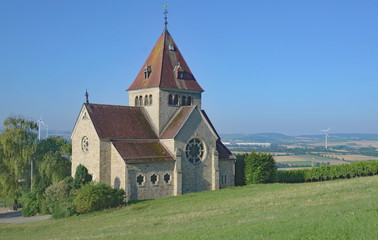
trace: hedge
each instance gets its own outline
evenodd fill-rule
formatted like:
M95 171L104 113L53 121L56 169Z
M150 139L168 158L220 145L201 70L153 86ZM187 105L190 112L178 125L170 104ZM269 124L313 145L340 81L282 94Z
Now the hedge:
M319 181L333 180L335 179L350 178L364 176L369 176L378 174L378 161L361 161L356 163L327 166L315 167L308 169L281 171L277 171L278 182L285 183L297 183Z

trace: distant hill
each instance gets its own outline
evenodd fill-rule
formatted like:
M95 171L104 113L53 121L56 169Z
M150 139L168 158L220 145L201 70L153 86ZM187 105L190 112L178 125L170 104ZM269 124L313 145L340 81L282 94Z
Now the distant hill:
M287 136L283 134L277 133L261 133L257 134L219 134L224 142L232 141L231 142L239 141L246 142L260 142L260 143L264 142L276 144L284 144L297 143L303 141L324 141L324 134L314 135ZM346 133L331 133L329 136L329 142L336 141L342 141L340 140L347 141L359 141L363 140L372 141L378 141L378 134L358 134L354 133L350 134Z

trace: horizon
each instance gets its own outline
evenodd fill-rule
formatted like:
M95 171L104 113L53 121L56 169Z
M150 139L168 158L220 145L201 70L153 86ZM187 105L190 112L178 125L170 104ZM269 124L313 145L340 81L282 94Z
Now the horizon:
M351 134L378 134L377 88L378 38L378 2L365 0L361 1L353 0L331 2L321 1L261 2L244 1L231 4L221 1L216 4L201 1L175 2L168 5L168 29L197 81L205 91L202 95L202 105L218 132L225 134L234 134L238 132L259 133L281 133L289 136L310 135L323 135L319 131L333 125L333 131ZM20 114L36 122L43 114L43 120L52 129L71 129L58 131L71 131L81 106L85 100L84 93L88 89L90 103L128 105L128 94L124 91L131 85L164 28L164 9L159 1L135 2L114 1L107 3L95 0L55 2L47 1L31 2L23 0L4 2L0 28L2 35L0 42L0 78L2 82L0 121L13 114Z

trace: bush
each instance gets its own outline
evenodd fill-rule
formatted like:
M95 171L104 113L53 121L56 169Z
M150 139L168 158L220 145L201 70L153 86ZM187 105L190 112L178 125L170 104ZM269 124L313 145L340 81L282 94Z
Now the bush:
M75 176L74 181L73 179L73 184L75 188L80 188L80 186L92 181L92 175L88 173L88 169L84 166L80 164L79 164L76 169Z
M320 181L337 179L348 178L363 176L369 176L378 174L378 161L362 161L354 163L328 166L323 166L316 168L298 170L278 171L277 175L278 177L278 182L294 183L305 182Z
M90 183L83 186L79 189L75 191L75 197L73 201L73 205L75 208L76 212L81 213L85 213L102 209L110 208L119 206L124 203L124 199L125 193L123 189L119 190L113 189L109 186L105 185L106 184L99 182L101 183Z
M73 202L73 197L68 197L68 198L55 202L53 206L52 213L52 217L57 219L59 218L63 218L71 216L75 214L75 209L72 202Z
M30 192L32 193L27 193L23 195L21 199L23 203L22 214L24 217L28 217L33 216L39 213L46 213L46 203L42 193L36 192Z
M272 155L267 153L260 153L253 152L245 158L245 176L246 184L271 183L276 181L276 164Z
M69 195L71 188L64 180L61 181L48 187L45 192L46 204L48 211L53 214L56 207L56 205L58 205L69 197Z
M249 155L245 154L236 154L235 171L235 185L237 186L241 186L245 185L245 172L244 174L245 164L244 162L245 158Z

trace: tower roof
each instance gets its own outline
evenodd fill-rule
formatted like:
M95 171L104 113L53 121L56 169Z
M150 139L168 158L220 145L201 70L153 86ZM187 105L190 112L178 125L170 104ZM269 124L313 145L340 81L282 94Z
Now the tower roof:
M203 92L204 91L197 82L176 45L168 30L165 28L138 74L134 81L127 90L128 91L141 89L154 88L158 87L162 88L173 89L197 91Z

